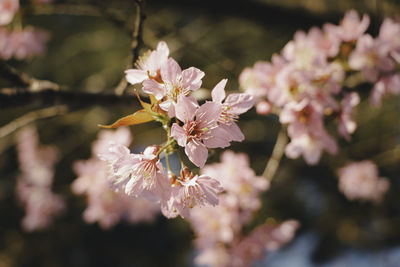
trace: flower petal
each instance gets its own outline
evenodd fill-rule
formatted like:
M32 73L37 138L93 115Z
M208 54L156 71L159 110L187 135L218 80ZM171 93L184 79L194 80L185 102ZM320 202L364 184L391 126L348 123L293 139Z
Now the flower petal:
M131 84L135 84L140 83L149 78L148 77L146 70L133 69L129 69L125 71L127 81Z
M204 167L208 155L208 151L205 145L201 143L196 143L192 141L188 142L185 148L185 152L189 159L197 166L201 168Z
M226 94L225 93L225 89L224 89L226 85L227 81L227 79L223 79L216 85L212 91L211 96L212 94L212 101L222 103L222 102L225 98Z

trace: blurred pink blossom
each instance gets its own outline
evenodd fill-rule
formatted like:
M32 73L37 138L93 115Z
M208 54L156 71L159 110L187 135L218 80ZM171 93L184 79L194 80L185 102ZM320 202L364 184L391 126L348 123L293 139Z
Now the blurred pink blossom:
M19 0L0 0L0 25L6 25L10 23L12 21L15 14L19 9Z
M55 194L51 191L51 187L54 175L54 165L58 159L58 150L54 147L48 146L40 147L38 135L35 128L24 128L17 133L17 150L21 173L17 181L17 196L24 207L26 214L22 222L22 227L27 231L41 230L49 226L52 222L54 217L60 214L63 210L65 204L61 196Z
M219 206L194 207L190 214L189 220L196 235L195 244L200 253L195 259L195 263L219 267L242 266L250 266L254 260L262 258L267 250L272 250L278 248L293 238L295 229L299 226L296 221L287 221L279 225L266 224L257 227L248 235L243 235L243 227L250 223L252 216L261 206L260 195L269 188L269 183L262 177L258 177L249 165L249 160L246 154L225 151L221 157L221 162L207 165L202 169L202 173L219 180L225 190L219 197Z
M23 29L11 31L4 29L0 28L0 57L7 60L13 57L19 60L32 57L36 55L40 55L44 53L46 48L45 45L48 39L48 33L44 31L35 29L31 26L28 26Z
M338 170L339 178L339 188L342 193L350 200L370 201L377 202L381 201L385 192L389 189L390 185L389 181L385 178L381 177L378 177L378 167L372 162L367 160L365 161L351 163L342 168Z
M186 169L180 173L182 173L180 179L177 179L171 190L171 198L163 203L165 203L162 207L163 214L168 218L174 217L178 214L185 218L189 217L191 209L196 206L205 206L210 205L215 207L218 203L218 195L223 189L218 180L217 180L205 175L195 175Z
M361 20L356 10L349 10L351 11L347 11L339 26L336 28L338 36L344 41L347 42L356 41L367 29L369 25L370 21L370 19L368 15L364 14Z
M160 209L158 205L142 197L133 198L122 191L114 192L109 186L116 181L110 181L110 168L107 163L101 160L97 155L105 157L115 165L123 165L130 153L127 147L131 142L132 138L128 128L120 128L116 131L106 130L100 131L97 140L93 143L92 150L92 157L88 160L75 162L74 169L78 176L72 185L72 189L75 194L86 194L88 205L83 215L86 222L91 223L98 222L102 228L108 229L123 219L131 223L145 222L152 221ZM117 169L121 174L129 169L129 167ZM109 153L110 146L116 149Z
M360 101L360 97L359 96L356 92L352 92L352 93L345 94L345 95L341 103L341 108L340 112L339 121L338 131L342 136L348 140L350 140L350 134L354 133L357 127L357 125L353 117L354 107L358 105Z

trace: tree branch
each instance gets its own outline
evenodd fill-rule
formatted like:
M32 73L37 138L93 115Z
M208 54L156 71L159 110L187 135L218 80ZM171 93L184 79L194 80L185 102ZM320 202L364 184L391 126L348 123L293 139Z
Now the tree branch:
M282 126L281 125L281 129L279 133L273 150L271 156L266 165L266 167L262 175L263 176L270 182L273 178L279 166L280 162L281 159L285 151L285 148L287 144L288 140L288 138L286 132L286 127Z
M32 122L40 119L47 118L67 113L68 109L66 106L53 106L55 107L51 107L45 108L27 113L20 117L11 121L11 122L5 125L0 128L0 138L2 138L10 134L20 128Z
M113 93L98 93L78 92L49 89L38 91L27 91L23 89L6 88L0 90L0 109L3 109L31 104L42 105L57 105L64 104L75 108L79 108L97 105L114 105L118 104L134 106L135 107L140 105L135 95L128 95L120 96Z
M135 0L136 6L136 16L134 29L132 33L132 41L131 46L133 58L132 59L132 66L134 66L136 61L139 57L139 51L141 47L143 44L143 37L142 39L143 31L143 27L144 21L146 17L144 13L144 7L145 1L143 0Z
M10 66L4 61L0 61L0 73L1 77L13 83L14 86L27 88L25 90L32 91L40 91L46 89L59 90L61 86L57 84L50 81L37 79L31 76Z
M131 67L134 67L137 60L138 60L139 56L140 49L143 45L143 27L144 21L146 17L144 13L144 7L145 1L143 0L135 0L136 6L136 12L135 23L134 28L132 32L132 40L131 44L132 58ZM117 95L122 95L125 91L128 86L128 84L125 78L126 77L123 77L120 82L115 89L116 96Z

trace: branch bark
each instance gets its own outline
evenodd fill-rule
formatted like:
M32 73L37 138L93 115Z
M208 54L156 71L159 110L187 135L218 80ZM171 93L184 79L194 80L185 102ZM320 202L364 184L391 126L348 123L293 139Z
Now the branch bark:
M271 156L266 165L266 167L264 171L262 176L263 176L269 181L271 181L275 175L278 169L281 160L285 151L285 148L287 144L288 140L288 138L286 132L286 127L282 126L281 125L281 129L279 133L273 150Z
M38 91L27 91L23 89L7 88L0 90L0 109L22 106L31 104L51 106L64 104L74 108L79 108L97 105L129 105L135 107L140 105L135 95L128 95L120 96L113 93L98 93L78 92L49 89Z
M68 109L66 106L53 106L55 107L50 107L37 110L27 113L20 117L13 120L9 123L5 125L0 128L0 138L2 138L8 135L22 127L32 122L37 120L51 117L64 114L67 113Z

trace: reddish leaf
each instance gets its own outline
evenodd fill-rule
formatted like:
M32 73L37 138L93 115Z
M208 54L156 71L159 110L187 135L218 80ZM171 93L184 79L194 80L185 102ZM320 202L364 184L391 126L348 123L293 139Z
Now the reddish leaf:
M138 111L133 114L126 116L118 120L114 123L110 125L98 125L99 127L106 128L117 128L117 127L133 125L145 123L154 120L154 117L150 114L144 109Z

